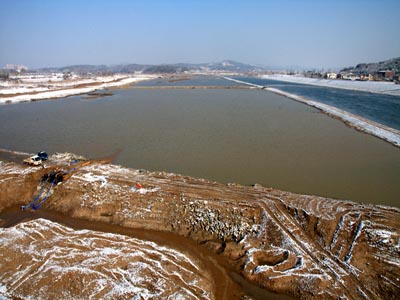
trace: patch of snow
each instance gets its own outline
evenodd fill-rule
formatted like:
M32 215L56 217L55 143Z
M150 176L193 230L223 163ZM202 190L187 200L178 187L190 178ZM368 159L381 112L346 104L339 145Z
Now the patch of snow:
M48 78L39 78L37 84L29 87L19 84L12 88L4 89L0 89L0 94L5 96L10 95L9 97L4 97L0 98L0 104L23 102L37 100L56 98L62 98L74 95L85 94L106 88L126 85L145 80L153 79L155 77L150 75L146 76L139 76L135 75L134 77L130 76L114 75L115 76L99 77L96 79L84 79L77 81L67 81L63 84L49 85ZM77 88L78 85L91 84L96 83L98 84L86 87ZM39 82L40 83L48 85L48 87L38 87ZM20 95L14 95L15 94L22 94Z
M395 266L400 267L400 259L394 260L385 259L385 262L391 264Z
M0 300L7 300L12 299L8 294L7 287L4 285L0 284Z
M140 188L132 187L131 190L132 192L139 193L139 194L144 195L148 193L153 193L159 191L160 189L161 188L157 187L150 189L144 188Z
M107 179L105 176L101 175L93 175L93 173L89 172L90 173L85 173L85 174L80 176L76 174L75 173L72 177L91 183L100 181L101 183L100 187L104 187L107 183Z
M24 175L32 173L37 171L38 170L37 167L25 167L21 165L17 165L14 163L7 163L0 161L0 166L1 166L0 170L0 174L13 174Z
M35 299L48 299L50 294L53 298L58 291L53 289L51 283L68 282L72 276L84 285L78 290L79 296L89 299L97 298L108 299L131 298L140 294L145 299L165 299L171 295L176 295L176 299L213 299L213 285L206 270L200 266L194 258L169 247L161 246L156 243L137 239L122 235L84 230L77 231L59 224L43 219L39 219L22 223L11 228L0 228L0 257L7 258L4 262L7 266L6 272L0 275L0 297L6 300L8 295ZM69 290L67 285L61 298L75 298L77 290ZM19 257L26 258L19 261L10 258L10 251ZM21 291L30 290L30 295L20 295ZM50 279L50 284L42 285Z
M243 84L257 88L262 89L264 88L264 86L251 83L235 79L229 77L225 77L223 76L221 77L227 80L242 84Z
M386 230L373 230L372 232L373 234L378 236L383 239L387 239L392 237L393 232Z
M362 91L374 93L393 95L400 96L400 86L393 83L394 82L370 81L362 81L340 80L319 79L303 77L304 76L297 76L278 74L272 75L261 75L260 78L265 79L281 81L295 83L312 85L344 89Z

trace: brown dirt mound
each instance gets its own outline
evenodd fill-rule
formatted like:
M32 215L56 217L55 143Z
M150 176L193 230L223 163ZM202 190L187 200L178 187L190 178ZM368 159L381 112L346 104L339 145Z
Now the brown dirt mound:
M48 210L65 214L74 218L103 222L129 228L164 231L184 236L204 245L229 261L230 267L249 281L269 290L303 299L386 299L392 299L400 297L400 210L396 208L368 205L289 193L257 186L249 187L231 184L227 185L168 173L139 171L95 161L76 170L69 179L56 187L44 207ZM10 163L1 165L0 178L0 207L26 204L34 193L37 181L46 170L37 170ZM50 160L47 171L61 167Z

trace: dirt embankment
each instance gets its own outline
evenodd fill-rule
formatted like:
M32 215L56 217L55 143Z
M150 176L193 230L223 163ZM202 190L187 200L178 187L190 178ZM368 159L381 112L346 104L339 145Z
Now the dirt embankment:
M227 185L163 172L150 172L128 169L98 161L94 161L74 170L68 179L56 186L43 206L45 210L63 214L75 219L102 222L133 229L156 230L180 235L201 244L229 262L229 267L248 281L268 290L302 299L394 299L400 297L400 209L368 205L289 193L258 186L249 187L232 184ZM41 177L50 171L63 169L69 157L60 155L52 157L45 169L35 169L12 163L1 163L0 168L0 208L4 210L8 207L27 204L38 191L36 187ZM214 285L208 281L198 282L200 290L215 297L215 290L209 287ZM173 273L178 277L171 276L171 280L178 280L181 275ZM13 225L3 220L3 226Z

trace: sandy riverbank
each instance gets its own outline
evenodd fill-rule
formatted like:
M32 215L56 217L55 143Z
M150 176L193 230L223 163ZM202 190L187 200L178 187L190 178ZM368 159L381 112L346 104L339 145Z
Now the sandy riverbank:
M332 106L315 101L290 93L274 88L264 86L250 83L244 81L233 79L229 77L224 77L225 79L244 84L275 93L289 98L308 105L316 108L333 117L343 121L350 126L356 129L369 134L373 135L386 141L394 145L395 146L400 147L400 131L378 123L372 121Z
M265 297L254 298L236 284L230 285L231 289L222 289L218 282L232 282L229 273L239 274L250 284L255 284L265 289L303 299L391 299L400 295L398 280L400 273L399 256L399 208L369 205L290 193L259 186L227 185L170 173L135 170L109 164L109 159L83 161L68 168L69 162L76 157L69 154L58 154L50 157L45 169L24 166L10 162L1 162L0 175L0 206L2 225L9 228L0 228L1 256L13 258L10 251L15 243L22 243L18 251L27 255L20 255L18 264L0 265L1 292L8 297L30 297L30 283L38 283L47 294L38 294L38 299L49 299L48 295L55 295L61 285L67 297L76 298L84 292L86 296L109 295L124 299L142 296L151 299L177 291L191 299L270 299ZM145 234L140 240L89 231L78 231L53 223L57 215L62 219L86 221L125 228L152 235L151 230L160 231L177 243L176 235L196 243L170 248L146 242ZM68 172L63 182L55 186L49 198L38 212L50 218L52 222L40 220L25 222L32 219L29 212L20 212L17 206L27 204L39 191L36 187L42 175L70 168ZM214 252L209 256L203 250L197 259L194 251L198 247ZM153 285L161 273L166 284ZM84 281L100 288L82 289ZM56 242L57 252L48 247L52 241ZM135 273L135 280L125 281ZM129 254L141 251L141 256ZM125 260L126 255L130 255L130 263ZM122 247L117 249L110 240ZM225 266L216 256L226 261ZM186 269L179 272L180 264ZM33 247L25 246L29 242L33 243Z
M87 78L82 78L77 76L64 80L58 76L49 75L42 75L22 76L14 78L12 81L0 82L0 104L34 101L53 98L61 98L76 95L90 93L99 90L121 87L142 81L156 78L156 75L128 75L98 76Z
M277 74L271 75L261 75L260 78L265 79L281 81L295 83L313 85L327 87L344 89L362 91L374 93L392 95L396 96L400 96L400 85L396 84L392 82L374 81L361 81L341 80L337 80L319 79L309 78L301 76L297 76Z

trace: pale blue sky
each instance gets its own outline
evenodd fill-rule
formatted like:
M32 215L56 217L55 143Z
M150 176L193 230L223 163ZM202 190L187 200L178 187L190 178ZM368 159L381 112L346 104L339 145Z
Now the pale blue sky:
M33 0L29 1L15 0L0 0L0 66L9 63L26 65L31 68L77 64L164 63L188 62L193 63L212 62L230 59L252 64L272 66L298 66L323 68L348 66L363 62L372 62L400 56L399 0L369 0L303 1L299 0L263 1L221 1L213 0L192 1L188 0L164 1L145 0L141 1L115 0L104 1L78 0Z

